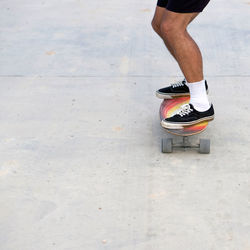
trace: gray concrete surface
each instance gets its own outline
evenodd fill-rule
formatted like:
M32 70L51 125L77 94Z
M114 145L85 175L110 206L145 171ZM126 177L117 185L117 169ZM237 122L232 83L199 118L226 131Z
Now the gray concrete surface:
M211 155L200 155L195 151L177 151L170 155L163 155L160 151L160 139L166 132L160 127L158 113L160 101L154 97L154 90L182 76L177 66L151 28L150 23L156 1L72 0L49 0L34 1L0 0L0 117L0 250L165 250L250 250L250 134L249 130L250 118L250 75L249 71L250 55L250 2L239 0L223 0L211 1L205 12L191 25L190 30L203 50L205 69L210 88L210 97L216 107L216 119L201 136L212 140Z

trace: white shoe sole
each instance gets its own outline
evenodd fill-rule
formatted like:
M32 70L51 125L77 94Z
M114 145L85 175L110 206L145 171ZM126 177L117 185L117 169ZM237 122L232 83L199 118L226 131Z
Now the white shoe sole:
M195 121L183 123L179 123L167 122L164 120L161 121L162 128L163 127L169 129L183 129L184 127L191 126L205 121L209 121L208 122L213 120L214 118L214 114L213 116L205 117Z
M167 94L161 94L158 92L156 92L156 97L160 98L161 99L172 99L176 97L180 97L189 96L191 95L189 93L177 94L165 95Z
M161 99L172 99L178 97L186 97L190 96L190 93L181 93L168 95L166 94L162 94L157 91L156 92L156 97L160 98ZM208 89L207 91L207 95L209 93Z

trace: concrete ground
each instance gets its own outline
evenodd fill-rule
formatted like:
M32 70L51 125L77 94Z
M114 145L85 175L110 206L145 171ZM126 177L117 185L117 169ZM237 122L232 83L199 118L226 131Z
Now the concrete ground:
M201 138L212 138L211 155L201 155L194 151L177 150L172 154L162 154L160 150L160 140L167 133L160 126L158 112L161 101L154 97L155 90L182 77L176 64L152 30L150 24L154 11L155 1L73 0L0 0L0 117L0 250L202 250L250 250L250 134L249 130L250 118L250 69L250 6L247 0L214 0L190 27L190 31L203 51L205 70L210 89L210 97L215 106L216 118L202 135L193 137L193 142Z

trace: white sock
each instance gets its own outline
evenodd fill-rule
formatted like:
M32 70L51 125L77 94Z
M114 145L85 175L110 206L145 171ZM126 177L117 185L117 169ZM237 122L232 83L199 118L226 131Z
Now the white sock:
M203 81L190 83L186 82L186 83L189 88L190 94L190 102L194 107L197 111L202 112L207 111L210 107L210 103L209 103L205 85L205 80L201 80Z

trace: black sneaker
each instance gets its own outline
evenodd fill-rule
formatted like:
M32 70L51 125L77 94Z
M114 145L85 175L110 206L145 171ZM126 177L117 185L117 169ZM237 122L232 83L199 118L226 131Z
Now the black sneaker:
M188 86L186 85L186 81L185 79L182 81L180 81L176 83L170 85L170 86L160 89L156 91L156 96L161 99L171 99L174 97L188 96L190 95ZM205 81L205 86L208 94L208 88L207 81Z
M184 104L180 109L175 115L169 118L162 120L161 124L164 128L173 129L180 129L183 127L193 125L199 123L203 121L210 121L214 119L214 113L213 104L207 111L203 112L200 112L195 109L192 104Z

